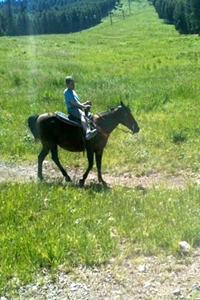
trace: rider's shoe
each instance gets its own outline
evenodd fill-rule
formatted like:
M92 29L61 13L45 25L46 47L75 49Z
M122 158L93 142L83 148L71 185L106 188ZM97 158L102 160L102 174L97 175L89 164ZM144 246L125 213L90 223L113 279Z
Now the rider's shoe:
M97 132L97 129L93 129L95 130L87 130L86 134L85 138L86 136L86 140L90 140L91 139L95 136L96 136Z

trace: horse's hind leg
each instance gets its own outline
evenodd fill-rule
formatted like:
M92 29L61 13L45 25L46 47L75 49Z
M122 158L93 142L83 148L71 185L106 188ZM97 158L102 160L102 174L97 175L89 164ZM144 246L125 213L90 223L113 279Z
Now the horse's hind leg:
M41 180L45 179L43 178L42 169L42 165L45 158L49 152L50 149L49 148L45 148L44 144L43 147L39 155L38 156L38 178Z
M58 150L56 145L55 147L51 148L52 159L55 163L61 172L67 182L71 182L71 179L64 168L62 166L59 160L58 155Z

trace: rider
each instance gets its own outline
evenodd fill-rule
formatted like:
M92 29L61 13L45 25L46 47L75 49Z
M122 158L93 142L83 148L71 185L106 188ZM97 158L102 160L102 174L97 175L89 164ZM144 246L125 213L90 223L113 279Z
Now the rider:
M75 83L72 77L71 76L67 76L65 80L67 88L64 91L64 98L68 113L77 118L81 120L81 123L83 128L85 132L85 136L86 140L88 140L92 138L97 134L97 130L95 129L91 130L89 127L85 113L84 109L90 109L91 107L91 103L92 102L88 101L84 103L81 103L77 94L74 89L75 87Z

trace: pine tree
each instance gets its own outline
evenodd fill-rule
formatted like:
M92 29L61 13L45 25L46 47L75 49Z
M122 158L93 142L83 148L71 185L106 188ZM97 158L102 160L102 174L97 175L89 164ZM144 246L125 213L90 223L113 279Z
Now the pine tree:
M5 4L5 8L6 30L6 34L9 35L15 35L15 21L12 10L12 5L11 0L6 0Z
M200 5L199 0L189 0L185 2L188 2L187 9L186 7L188 17L188 21L191 33L195 33L200 34Z
M186 14L184 2L181 0L176 5L174 11L174 24L177 31L178 29L179 33L185 34L189 33L187 20L187 16Z

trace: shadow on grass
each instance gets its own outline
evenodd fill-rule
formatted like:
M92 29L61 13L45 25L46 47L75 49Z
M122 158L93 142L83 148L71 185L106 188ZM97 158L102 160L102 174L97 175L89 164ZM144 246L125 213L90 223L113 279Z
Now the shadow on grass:
M89 190L97 192L106 192L111 190L111 187L107 185L104 185L99 183L93 182L89 182L84 185L84 187L80 187L79 184L79 182L67 182L62 178L53 180L52 178L47 178L42 181L38 181L39 184L51 187L60 187L67 188L69 187L75 189L80 189Z

